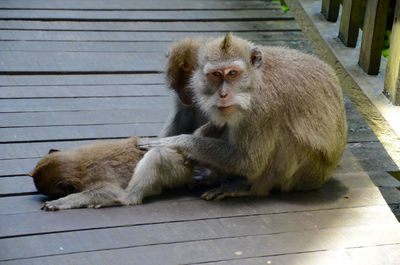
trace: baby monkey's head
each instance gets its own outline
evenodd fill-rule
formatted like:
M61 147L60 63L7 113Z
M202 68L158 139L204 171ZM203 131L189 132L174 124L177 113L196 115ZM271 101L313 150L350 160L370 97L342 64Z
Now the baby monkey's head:
M198 64L197 61L197 57L199 49L204 40L202 39L193 39L187 38L174 42L169 52L165 71L166 73L167 83L171 89L175 91L179 97L182 103L186 105L192 105L192 90L190 82L191 77Z
M73 160L68 151L62 151L51 149L48 154L40 160L34 170L30 174L38 191L43 194L55 197L62 197L72 193L80 192L82 189L82 183L78 175L80 170L74 166Z

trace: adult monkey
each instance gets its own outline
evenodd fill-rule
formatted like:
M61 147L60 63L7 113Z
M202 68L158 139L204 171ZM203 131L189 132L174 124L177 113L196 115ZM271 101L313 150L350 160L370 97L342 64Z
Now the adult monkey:
M191 80L198 106L206 113L210 120L205 126L219 128L223 132L216 138L208 137L201 133L202 127L193 135L181 135L159 139L149 146L166 146L178 149L192 159L225 174L246 176L248 183L239 185L226 185L205 193L202 197L208 200L250 195L266 196L274 187L283 191L316 189L328 180L338 164L345 147L347 135L346 115L341 90L336 76L330 67L313 56L304 54L294 50L278 47L258 47L248 41L235 37L229 32L225 37L209 41L200 48L198 59L198 67ZM142 185L153 185L146 182L145 174L140 175L135 172L134 177L127 190L127 200L133 205Z

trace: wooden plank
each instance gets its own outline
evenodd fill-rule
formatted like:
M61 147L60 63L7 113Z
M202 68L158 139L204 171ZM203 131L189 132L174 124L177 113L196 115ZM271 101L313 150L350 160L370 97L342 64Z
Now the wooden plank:
M92 126L95 128L113 128L120 129L116 134L111 133L107 135L106 132L90 132L91 126L64 126L54 129L47 129L53 127L43 127L40 134L40 127L31 131L25 130L27 135L32 134L32 137L26 136L21 139L17 138L11 143L3 143L4 149L0 150L0 175L24 175L34 168L39 158L47 153L49 149L61 147L59 149L71 148L88 142L81 142L79 141L90 140L111 139L129 137L135 133L130 129L126 129L135 125L126 124L122 125L114 125ZM382 171L398 171L397 167L387 154L379 142L368 142L364 143L349 143L346 148L336 173L340 174L358 172L365 170L369 172ZM61 143L52 142L52 139L69 134L78 135L78 139L69 139L72 143L65 143L65 139L57 139ZM154 124L154 131L149 131L147 136L151 136L151 132L157 135L157 129L162 127L162 123L158 124ZM32 138L46 139L46 143L24 143L32 141ZM48 139L43 136L44 132L50 135ZM378 152L380 156L375 156ZM80 127L83 127L80 131ZM22 141L18 143L18 140Z
M345 104L347 121L348 129L347 141L350 143L361 142L377 142L378 140L376 136L357 110L353 104L347 96L344 97Z
M21 159L38 158L42 157L47 154L50 149L57 149L62 150L71 149L83 145L92 143L97 141L92 141L70 141L48 142L29 143L7 144L1 144L0 155L0 160L7 159L5 160L16 159ZM108 141L115 141L111 140L105 139Z
M162 259L162 264L186 264L201 263L237 259L239 250L241 253L240 258L282 255L326 250L349 249L364 247L373 247L381 245L392 245L397 243L400 236L399 225L381 226L371 226L347 227L276 234L272 235L262 235L194 241L136 247L108 250L42 257L10 261L6 264L61 264L59 262L75 264L124 264L128 260L134 261L138 264L158 264ZM394 259L388 264L396 264Z
M141 73L161 72L165 64L165 56L158 54L148 53L149 59L143 59L147 54L137 53L84 53L46 52L0 52L0 57L8 64L0 64L0 73L14 73L19 72L26 73L30 72L37 73L41 72L50 73L82 73L97 72L108 73L113 72L134 73L138 72Z
M71 111L94 110L117 109L124 110L126 109L139 108L143 109L144 107L157 109L160 110L165 110L169 103L169 98L165 96L145 96L141 97L112 97L90 98L50 98L40 99L42 98L34 99L5 99L1 100L0 113L19 112L53 111Z
M48 111L44 112L4 113L0 113L0 127L6 128L13 127L34 127L70 125L89 125L112 124L142 123L146 122L151 123L162 123L166 120L168 113L168 109L172 106L165 106L165 109L140 107L132 105L129 110L121 110L113 109L109 110L81 111L78 113L74 111L60 111L56 112ZM372 131L361 118L359 113L348 103L346 105L348 124L349 128L348 135L348 141L353 144L360 142L377 142L377 138ZM28 150L39 148L35 145L31 147L29 143L27 146L17 147L21 144L15 145L2 145L0 152L0 159L27 158L26 156L20 156ZM51 147L45 147L46 151Z
M165 80L165 75L163 74L107 74L65 75L58 75L54 74L55 75L0 75L0 87L5 86L63 86L86 85L124 85L147 84L164 84Z
M13 21L0 21L0 30L53 30L76 31L105 31L132 32L136 31L157 32L166 32L170 31L175 32L179 31L188 32L203 32L216 31L222 32L233 31L237 32L242 31L277 31L300 30L298 25L295 20L277 20L255 21L244 21L240 22L232 21L227 21L223 23L217 22L192 22L188 21L182 22L91 22L55 21L51 22L41 21L25 21L21 20Z
M235 265L244 264L248 265L269 264L285 264L296 265L313 264L317 265L321 264L328 265L335 265L339 264L344 265L352 265L356 264L369 265L383 264L388 265L396 265L400 257L400 244L389 244L391 245L354 248L350 249L334 250L325 250L313 252L279 255L263 257L243 258L238 258L233 260L214 262L212 263L216 265Z
M350 173L343 173L337 172L332 176L333 180L324 186L324 190L332 190L345 187L348 189L354 189L369 188L371 185L371 180L381 187L394 187L400 183L385 172L380 171L378 172L369 172L357 171ZM25 171L24 175L8 176L1 176L0 181L2 185L0 188L0 197L4 197L8 195L18 196L27 194L31 195L37 193L37 191L29 174L33 169L40 158L48 153L44 152L40 154L39 153L37 158L29 159L30 167ZM24 205L28 208L36 203L26 203L28 196L27 198L11 199L12 202L19 204ZM62 149L68 149L92 142L93 141L80 141L83 143L75 142L69 146L65 144ZM186 190L184 191L192 194L198 192L197 190L193 192ZM185 196L185 194L181 194L179 198ZM56 142L54 147L57 148ZM15 209L11 211L19 211ZM22 213L20 212L12 212L15 213ZM36 209L35 212L40 210ZM5 198L4 200L10 200Z
M112 1L102 0L97 0L95 4L89 0L59 0L55 1L49 0L34 1L14 0L2 0L0 3L0 9L58 9L81 10L157 10L161 9L168 10L177 10L188 9L193 10L198 9L205 10L210 9L215 10L224 9L228 9L232 10L237 9L251 9L280 8L280 4L271 3L271 1L213 1L173 0L169 0L167 5L164 1L144 1L138 0L130 1L116 0Z
M294 19L291 13L284 13L280 10L227 10L180 10L178 17L176 11L162 11L158 10L154 11L104 11L100 10L94 11L68 10L10 10L0 10L0 19L5 20L35 20L44 21L48 20L53 21L88 21L92 20L97 21L243 21L266 20L276 19L280 20L287 19Z
M80 42L76 41L72 42L66 41L4 41L0 43L0 51L42 51L44 50L48 52L106 52L120 53L133 52L159 52L165 55L168 50L171 42L154 42L148 41L144 42L140 41L136 42L136 41L113 42L105 41L92 42L88 41ZM302 38L303 39L293 39L289 41L279 40L255 41L258 45L281 46L291 47L292 48L301 50L305 52L311 53L312 49L309 43L306 39Z
M362 41L360 51L359 64L364 71L371 75L377 75L379 71L385 31L387 17L387 13L389 5L389 0L369 0L366 4L366 9L365 14Z
M14 160L0 160L0 176L12 176L23 175L27 175L32 171L39 160L39 158L33 158L35 159Z
M75 140L84 139L88 140L93 139L116 138L125 138L133 135L151 137L157 136L162 128L163 123L138 123L136 124L112 124L108 125L66 126L35 127L31 127L28 131L26 128L0 128L0 143L13 143L30 141L48 141L71 140Z
M0 113L0 128L21 127L32 126L36 127L51 126L80 125L91 125L114 124L141 123L163 123L167 118L169 110L172 106L165 106L162 108L146 108L145 106L137 107L133 105L130 109L120 110L121 109L101 110L79 111L79 114L75 111L68 111L54 112L50 111L42 112L16 113ZM353 134L357 133L355 130ZM26 130L30 130L27 127Z
M104 32L86 31L25 31L3 30L1 32L0 40L7 41L13 40L34 41L80 41L132 41L171 41L191 37L218 37L223 36L225 32L204 32L200 36L198 32L116 32L108 31ZM285 40L304 40L304 35L296 30L297 31L279 32L270 32L266 31L258 32L237 32L236 35L252 41Z
M144 54L138 53L97 53L85 52L87 53L77 52L72 53L64 52L38 52L34 53L28 52L6 52L0 52L1 59L9 63L0 65L0 73L4 74L11 73L87 73L95 72L100 73L156 73L163 70L165 62L165 56L161 53L148 53ZM266 40L273 39L292 39L302 33L296 32L288 32L285 34L278 32L271 32L269 33L242 33L237 35L251 35L255 38ZM74 33L70 36L76 40L84 38L88 34L95 33L90 38L109 39L113 36L104 36L112 32L101 34L98 32L85 32L83 35ZM182 37L191 37L186 34L173 33L175 34L166 34L165 37L170 39L174 37L178 39ZM66 33L56 32L47 32L43 35L53 33L65 40L69 38ZM146 36L151 35L150 33L133 33L131 37L141 39ZM38 37L41 39L53 39L57 36L50 36L48 37ZM114 32L124 38L129 35L118 32ZM39 36L29 32L25 32L32 36ZM212 33L210 35L221 35ZM114 38L119 40L119 37Z
M400 44L400 1L397 0L394 13L394 19L392 29L390 44L390 48L388 61L387 65L386 72L384 87L384 94L388 96L392 103L396 105L400 105Z
M315 211L311 216L309 212L282 213L278 214L220 218L169 223L148 224L137 226L119 227L82 231L27 236L14 238L8 238L0 240L0 254L1 260L27 258L80 252L143 246L148 245L165 244L173 242L183 242L205 240L216 238L229 238L260 235L267 235L308 230L322 229L355 226L364 226L380 224L385 225L393 224L389 211L383 205L357 208L325 210ZM72 244L78 239L81 244ZM333 219L337 220L331 223Z
M321 12L325 17L328 21L335 22L337 21L338 16L339 12L340 2L339 0L322 0L322 3Z
M171 41L162 41L158 42L150 41L96 41L81 41L83 42L75 41L20 41L4 41L0 42L0 51L33 51L62 52L115 52L113 53L122 52L161 52L165 54L168 50L171 44ZM286 41L270 41L270 43L280 43L281 45L287 43Z
M339 33L339 37L342 41L347 47L356 47L359 29L360 28L361 20L362 5L361 0L350 0L346 1L343 1L343 7L340 24Z
M31 177L27 176L15 176L13 177L4 177L0 178L0 197L15 195L23 195L37 193L37 191L35 187Z
M380 142L366 142L364 143L348 143L345 150L338 168L336 171L338 173L348 173L365 170L366 171L397 171L398 169L396 164L392 160L383 147Z
M285 201L289 203L297 197L302 198L299 202L307 204L310 195L312 198L321 197L318 201L330 204L336 203L337 208L358 207L372 205L384 205L384 198L379 199L380 193L378 189L371 181L370 177L378 173L372 172L354 171L350 173L335 172L331 180L324 185L319 190L307 192L279 193L273 193L269 196L264 198L240 198L223 200L229 208L233 204L244 204L248 205L249 202L258 201L257 205L270 200ZM40 210L43 200L48 200L48 197L43 195L31 195L25 196L0 197L0 215L20 214L31 213L46 213ZM203 189L207 190L207 186L202 189L198 189L192 190L185 188L178 190L167 191L162 195L151 198L147 198L145 205L156 203L157 206L160 202L168 203L165 201L195 201L199 200ZM364 202L360 202L360 196L364 195L368 192L372 193L370 200ZM178 206L184 209L189 209L189 206ZM118 207L114 209L122 210L126 207ZM12 178L17 176L8 176L12 183ZM33 169L35 165L33 165L29 172ZM118 226L122 224L117 221ZM310 210L308 207L303 210ZM319 209L327 209L325 208L316 208Z
M186 195L178 192L146 199L144 204L139 206L126 206L95 209L74 209L66 211L52 212L45 212L40 210L43 201L49 199L43 195L35 195L4 197L0 197L1 204L0 211L2 217L0 221L0 238L34 234L50 233L66 231L84 230L98 228L170 222L196 220L265 214L274 214L288 212L311 211L328 209L351 208L370 206L381 206L389 209L377 188L369 180L369 187L363 188L349 188L345 184L339 185L334 179L319 191L305 192L296 192L284 194L273 194L269 197L259 198L243 198L229 199L218 202L210 202L200 199L200 193L186 191ZM393 214L385 218L397 224L397 221ZM354 180L363 180L361 177Z
M0 99L8 99L12 98L16 99L29 98L68 98L72 97L76 98L91 97L132 97L155 96L166 96L170 94L170 92L165 85L102 85L80 86L49 86L32 86L10 87L5 86L0 88Z

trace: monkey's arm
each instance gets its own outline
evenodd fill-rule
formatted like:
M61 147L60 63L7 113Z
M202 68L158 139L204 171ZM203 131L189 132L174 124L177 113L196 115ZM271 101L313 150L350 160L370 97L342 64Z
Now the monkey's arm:
M191 133L195 129L194 126L195 115L193 106L186 106L182 104L176 95L173 99L174 107L172 111L164 125L163 129L161 130L160 137L165 137L177 135L187 133Z
M199 136L216 138L220 138L221 135L225 129L226 126L220 127L215 126L212 122L208 122L196 130L193 134L195 136Z
M222 139L192 135L181 135L163 138L153 141L147 144L146 147L165 146L179 150L189 156L191 160L194 160L206 166L217 170L223 173L234 175L247 175L247 168L242 167L242 165L251 165L249 161L250 159L247 153L240 151L237 147Z
M124 194L124 190L114 185L106 183L104 183L95 186L88 190L83 191L78 193L74 193L56 200L48 201L43 204L42 210L51 211L79 208L97 208L110 206L123 205Z

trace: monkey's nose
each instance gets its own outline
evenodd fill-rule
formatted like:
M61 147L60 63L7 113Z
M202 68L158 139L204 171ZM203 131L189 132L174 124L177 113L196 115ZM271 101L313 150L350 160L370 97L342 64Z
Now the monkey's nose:
M219 93L220 98L226 98L228 95L228 93Z

